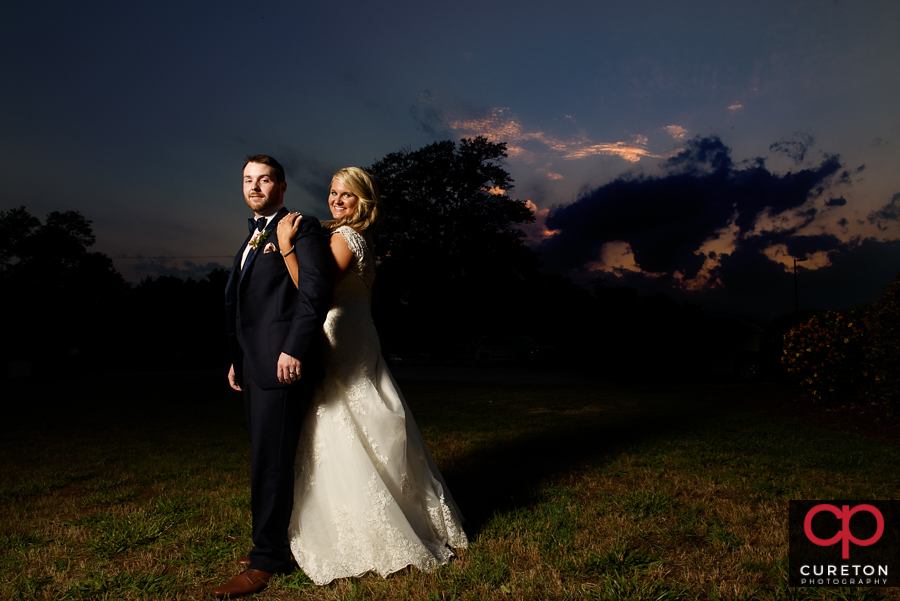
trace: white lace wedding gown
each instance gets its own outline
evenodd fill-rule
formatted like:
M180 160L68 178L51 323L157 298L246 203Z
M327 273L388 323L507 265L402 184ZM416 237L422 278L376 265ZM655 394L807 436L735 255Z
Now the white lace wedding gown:
M381 356L379 340L370 314L371 290L375 277L374 258L361 234L346 225L332 234L344 236L355 257L349 270L335 290L333 304L325 321L326 351L326 374L304 421L296 462L295 500L289 531L291 549L302 570L319 586L338 578L361 575L373 570L384 577L411 564L425 571L446 563L453 554L448 547L467 547L461 516L424 442L407 405Z

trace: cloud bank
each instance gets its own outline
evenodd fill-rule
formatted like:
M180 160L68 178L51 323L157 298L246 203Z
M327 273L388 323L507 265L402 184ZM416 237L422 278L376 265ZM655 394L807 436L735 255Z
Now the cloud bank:
M729 148L717 137L696 138L687 142L683 151L665 161L663 177L628 174L584 194L572 204L549 211L543 224L544 238L536 247L547 269L585 280L598 276L640 288L728 297L733 305L759 301L772 286L791 290L793 258L810 258L802 266L808 273L812 268L822 272L813 278L827 283L827 274L854 275L853 260L869 261L879 247L885 251L876 264L856 267L857 276L880 268L878 284L889 283L900 268L900 243L858 238L842 240L832 233L810 233L809 224L823 213L848 203L842 196L831 194L834 187L849 184L851 172L843 168L838 155L825 155L818 165L782 175L770 172L762 159L735 165ZM900 193L886 205L868 216L868 221L885 230L900 221ZM800 158L813 140L780 142L775 150ZM832 287L844 284L832 281Z

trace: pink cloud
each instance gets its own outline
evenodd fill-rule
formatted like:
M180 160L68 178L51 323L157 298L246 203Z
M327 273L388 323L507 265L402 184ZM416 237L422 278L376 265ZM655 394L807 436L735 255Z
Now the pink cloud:
M446 126L469 135L486 137L491 140L507 142L510 156L525 157L528 153L519 145L523 142L535 141L560 154L562 159L573 160L602 155L619 157L630 162L639 162L643 157L662 158L662 156L651 153L647 147L647 138L639 135L629 142L620 141L616 142L600 143L593 142L583 135L566 140L560 139L540 131L530 131L506 108L497 108L492 110L490 116L475 119L451 118L446 121Z

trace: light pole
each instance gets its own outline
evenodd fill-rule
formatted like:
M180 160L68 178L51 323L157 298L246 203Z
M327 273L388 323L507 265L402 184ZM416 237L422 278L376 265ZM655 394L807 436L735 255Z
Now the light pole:
M809 258L806 257L797 259L799 258L792 257L793 259L794 288L795 304L795 312L799 311L798 289L797 270L797 263L805 261Z

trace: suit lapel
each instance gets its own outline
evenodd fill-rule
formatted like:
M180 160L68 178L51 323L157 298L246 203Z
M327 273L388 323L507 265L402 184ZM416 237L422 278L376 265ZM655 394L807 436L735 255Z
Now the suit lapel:
M239 285L241 278L241 259L245 248L252 236L252 234L250 234L241 246L235 257L228 281L226 284L226 298L236 297L236 290Z
M288 213L287 208L283 208L277 212L273 218L269 220L264 231L268 234L266 240L261 243L263 247L267 243L277 227L278 222L282 217ZM263 249L258 246L256 249L252 249L248 255L240 275L242 283L243 276L250 271L257 255L263 252ZM247 239L242 250L237 259L237 264L240 268L240 258L245 247L254 234L252 234Z

